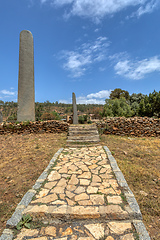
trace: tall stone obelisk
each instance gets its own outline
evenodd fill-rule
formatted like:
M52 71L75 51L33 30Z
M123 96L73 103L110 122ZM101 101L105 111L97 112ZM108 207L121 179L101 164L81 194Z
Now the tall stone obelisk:
M72 98L73 110L73 124L78 124L78 118L77 111L76 98L74 91L72 94Z
M29 120L31 121L35 121L35 100L34 79L34 58L33 41L33 37L31 32L27 30L23 30L20 34L19 58L19 67L18 88L18 103L17 120L20 121L25 121Z

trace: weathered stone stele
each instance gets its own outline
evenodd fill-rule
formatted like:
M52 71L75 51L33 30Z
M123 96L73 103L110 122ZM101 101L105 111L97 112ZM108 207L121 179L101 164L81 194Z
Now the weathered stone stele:
M34 80L34 58L33 41L33 37L31 32L27 30L23 30L20 34L19 58L19 67L18 88L18 103L17 120L20 121L25 121L29 120L31 121L35 121L35 101Z
M72 98L73 110L73 124L78 124L78 120L77 111L76 98L74 91L72 94Z
M0 123L4 122L3 121L3 117L2 110L0 110Z

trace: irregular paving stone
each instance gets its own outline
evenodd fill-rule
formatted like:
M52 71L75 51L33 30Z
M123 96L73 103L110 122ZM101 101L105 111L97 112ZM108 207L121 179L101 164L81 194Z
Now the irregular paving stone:
M92 178L92 182L101 182L101 178L99 176L95 175L93 175Z
M95 224L92 224L84 225L91 233L96 239L99 239L104 237L104 225L99 223Z
M40 198L31 202L32 203L40 203L38 202L44 203L48 203L54 201L58 199L57 195L54 193L55 194L50 194L42 198Z
M89 172L84 172L83 174L78 176L78 178L84 179L82 178L89 179L91 178L91 173Z
M82 193L80 194L75 196L75 201L77 201L89 199L89 197L86 193Z
M55 240L67 240L67 237L62 237L64 238L55 238Z
M45 228L45 234L48 235L56 237L56 227L52 226L49 226Z
M76 176L76 175L73 174L71 178L68 183L68 184L73 185L77 185L79 181Z
M65 200L65 194L59 194L60 199Z
M115 234L122 234L127 230L131 230L132 228L131 223L114 222L110 222L107 224L110 229L111 232Z
M61 205L66 204L66 202L59 200L57 200L51 203L53 205L58 204L56 205Z
M53 181L58 180L62 177L61 176L57 171L53 171L49 174L48 179L49 181Z
M22 240L26 235L28 237L29 236L33 237L34 235L36 237L38 234L38 230L34 229L33 230L24 228L22 228L20 233L19 233L15 239L16 240Z
M57 216L65 215L67 212L67 205L63 205L58 207L53 206L55 207L50 206L48 207L46 212L49 213L53 214Z
M78 240L94 240L94 238L92 237L79 237Z
M62 193L63 195L64 191L65 186L61 187L63 186L59 187L55 187L49 192L54 193Z
M115 239L111 236L109 236L104 240L113 240Z
M72 198L76 195L72 193L73 192L67 191L66 192L66 196L70 198Z
M128 217L128 213L126 211L122 210L122 208L118 205L109 205L105 206L99 206L99 211L103 216L103 214L106 215L106 218L109 218L118 219L116 220L121 219L127 219Z
M88 167L85 165L80 165L79 168L80 168L84 171L89 171Z
M96 166L98 165L94 164L88 167L90 169L94 169L98 167Z
M111 188L106 188L104 189L99 189L99 193L100 192L104 194L108 194L106 195L111 194L115 194L115 191Z
M72 235L73 233L72 229L69 227L63 232L62 233L61 235L63 236Z
M85 188L81 186L80 186L74 191L77 195L78 194L85 192Z
M96 194L97 195L90 195L90 199L94 206L95 205L103 205L104 203L104 195L100 195Z
M47 195L49 191L48 189L43 189L38 193L40 194L36 195L37 198L41 198Z
M39 205L41 206L36 205L34 206L29 206L23 211L24 215L26 213L31 213L29 212L36 213L46 213L47 212L49 207L45 205Z
M98 207L91 207L93 206L89 207L89 206L87 207L79 206L75 206L71 208L71 214L72 216L70 217L75 218L99 218L100 216L99 212Z
M88 186L90 184L90 180L86 179L80 179L80 185Z
M51 189L57 184L57 181L53 181L55 182L49 182L44 185L44 188Z
M74 185L67 185L66 189L69 191L74 191L76 188L76 186Z
M96 187L101 186L101 183L93 182L91 182L90 186Z
M127 234L123 236L120 237L120 240L134 240L133 234L132 233L128 233L130 234Z
M101 174L105 173L107 169L106 168L102 168L100 171L100 175Z
M103 180L102 185L100 188L104 189L104 186L106 188L110 187L110 183L108 181L104 181Z
M60 173L67 173L68 171L67 167L64 167L60 169L59 172Z
M61 178L57 184L57 186L61 186L65 187L66 185L67 180L63 178Z
M49 238L45 237L40 237L36 238L30 238L30 240L47 240Z
M71 199L66 198L68 205L71 205L72 206L76 204L76 202L71 200Z
M91 201L89 200L82 200L77 202L79 203L77 204L81 205L85 205L85 206L89 205L93 205Z
M119 204L123 203L122 202L122 198L119 196L107 196L107 199L108 203Z
M97 187L88 186L87 191L88 194L93 193L97 193L98 189Z

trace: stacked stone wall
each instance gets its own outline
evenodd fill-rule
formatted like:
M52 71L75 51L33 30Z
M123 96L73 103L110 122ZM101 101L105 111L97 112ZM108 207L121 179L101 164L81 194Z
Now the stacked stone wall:
M45 133L43 132L49 133L58 132L56 133L67 132L68 130L69 124L62 121L50 120L51 121L46 121L40 122L42 121L30 122L32 121L22 122L17 124L11 123L4 123L0 124L0 135L5 134L12 133L10 134L17 133L15 134L28 133Z
M160 119L156 119L145 117L135 117L131 118L117 117L111 117L113 118L108 118L100 122L97 122L96 124L99 129L105 134L111 134L125 136L123 135L132 136L145 136L152 137L159 136L160 138Z
M96 121L96 126L100 129L102 133L107 134L111 134L125 136L123 135L130 136L135 136L142 137L140 136L156 137L160 137L160 119L156 119L144 117L125 118L123 117L114 117L112 118L108 118L102 121ZM52 133L56 132L59 133L63 132L67 132L70 124L62 121L50 120L48 121L24 122L16 124L12 123L4 123L0 124L0 135L5 134L12 133L10 134L17 133L15 134L30 133L41 133L45 132L48 133Z

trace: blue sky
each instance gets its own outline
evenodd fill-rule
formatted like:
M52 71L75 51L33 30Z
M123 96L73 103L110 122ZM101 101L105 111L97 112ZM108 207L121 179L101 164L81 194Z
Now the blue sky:
M129 91L130 94L137 93L149 94L151 92L160 90L160 0L13 0L0 0L0 100L7 101L17 101L18 79L19 49L19 35L22 30L28 30L32 32L34 40L35 85L35 101L42 102L49 100L51 102L57 101L67 103L71 102L72 91L76 93L77 103L94 103L103 104L105 99L109 97L110 91L119 88Z

